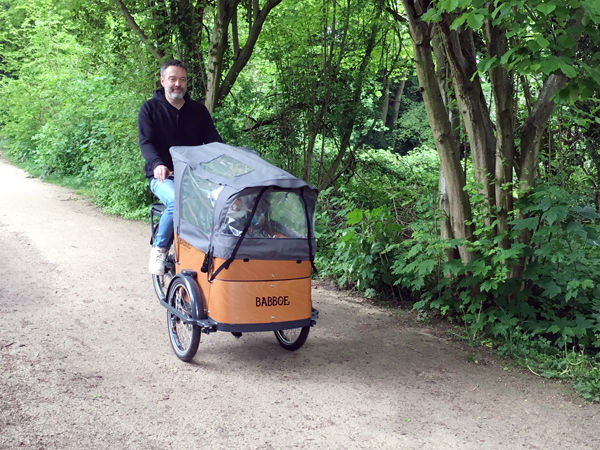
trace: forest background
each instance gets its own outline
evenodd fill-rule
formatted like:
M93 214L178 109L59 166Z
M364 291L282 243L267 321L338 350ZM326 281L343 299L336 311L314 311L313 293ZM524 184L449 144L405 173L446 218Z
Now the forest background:
M157 86L159 63L172 56L188 62L190 94L207 105L226 143L254 148L266 159L317 186L321 192L316 224L319 274L388 306L415 308L421 321L446 320L453 335L474 345L487 345L542 377L567 379L586 400L600 401L600 164L600 4L594 0L301 0L19 0L0 0L0 135L6 156L33 174L78 188L108 212L130 218L146 218L151 200L137 143L137 111Z

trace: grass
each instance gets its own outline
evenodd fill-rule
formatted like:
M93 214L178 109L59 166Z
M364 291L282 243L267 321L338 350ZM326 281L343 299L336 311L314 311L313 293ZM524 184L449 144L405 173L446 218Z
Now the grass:
M453 327L447 331L454 339L459 340L474 348L493 348L500 356L508 358L516 365L526 369L536 376L547 379L553 379L568 382L579 396L592 403L600 403L600 356L588 354L567 349L559 350L551 344L540 339L531 339L524 335L517 336L513 335L510 341L492 340L488 338L481 338L475 339L459 327ZM476 350L467 354L467 361L473 363L478 359Z

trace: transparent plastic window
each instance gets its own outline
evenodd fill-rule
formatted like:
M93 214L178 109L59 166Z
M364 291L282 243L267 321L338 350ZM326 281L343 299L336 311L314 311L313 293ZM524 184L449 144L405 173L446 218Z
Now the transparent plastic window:
M222 155L208 162L203 164L204 169L214 174L225 177L234 177L247 174L253 170L252 168L232 157L227 155Z
M212 219L215 203L223 186L195 176L187 167L182 181L181 204L181 218L207 234L211 234Z
M302 200L296 192L286 191L267 190L262 196L256 209L255 214L251 217L252 210L259 194L255 193L240 195L235 198L228 209L225 219L220 228L220 233L237 236L241 235L249 220L250 224L246 237L253 238L307 238L307 231L306 217Z

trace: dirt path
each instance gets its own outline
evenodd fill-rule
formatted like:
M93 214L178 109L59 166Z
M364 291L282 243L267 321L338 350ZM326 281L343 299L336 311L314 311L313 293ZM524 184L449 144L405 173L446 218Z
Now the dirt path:
M205 334L192 364L181 363L172 353L167 336L164 310L156 301L146 269L148 226L100 214L85 200L67 190L29 178L24 173L0 160L0 315L0 448L323 448L599 448L600 407L572 398L567 387L547 382L487 357L478 365L468 362L469 350L413 322L409 314L398 316L321 286L314 287L314 303L321 315L305 346L297 352L281 350L272 333L250 333L237 340L228 333Z

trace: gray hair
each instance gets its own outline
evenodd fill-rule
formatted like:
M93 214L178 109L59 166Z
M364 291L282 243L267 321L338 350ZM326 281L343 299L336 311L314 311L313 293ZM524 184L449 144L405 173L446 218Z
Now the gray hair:
M179 60L174 59L170 59L168 60L167 60L161 65L160 70L160 76L163 77L165 71L168 67L173 66L179 67L186 71L187 74L188 69L186 64L183 62Z

